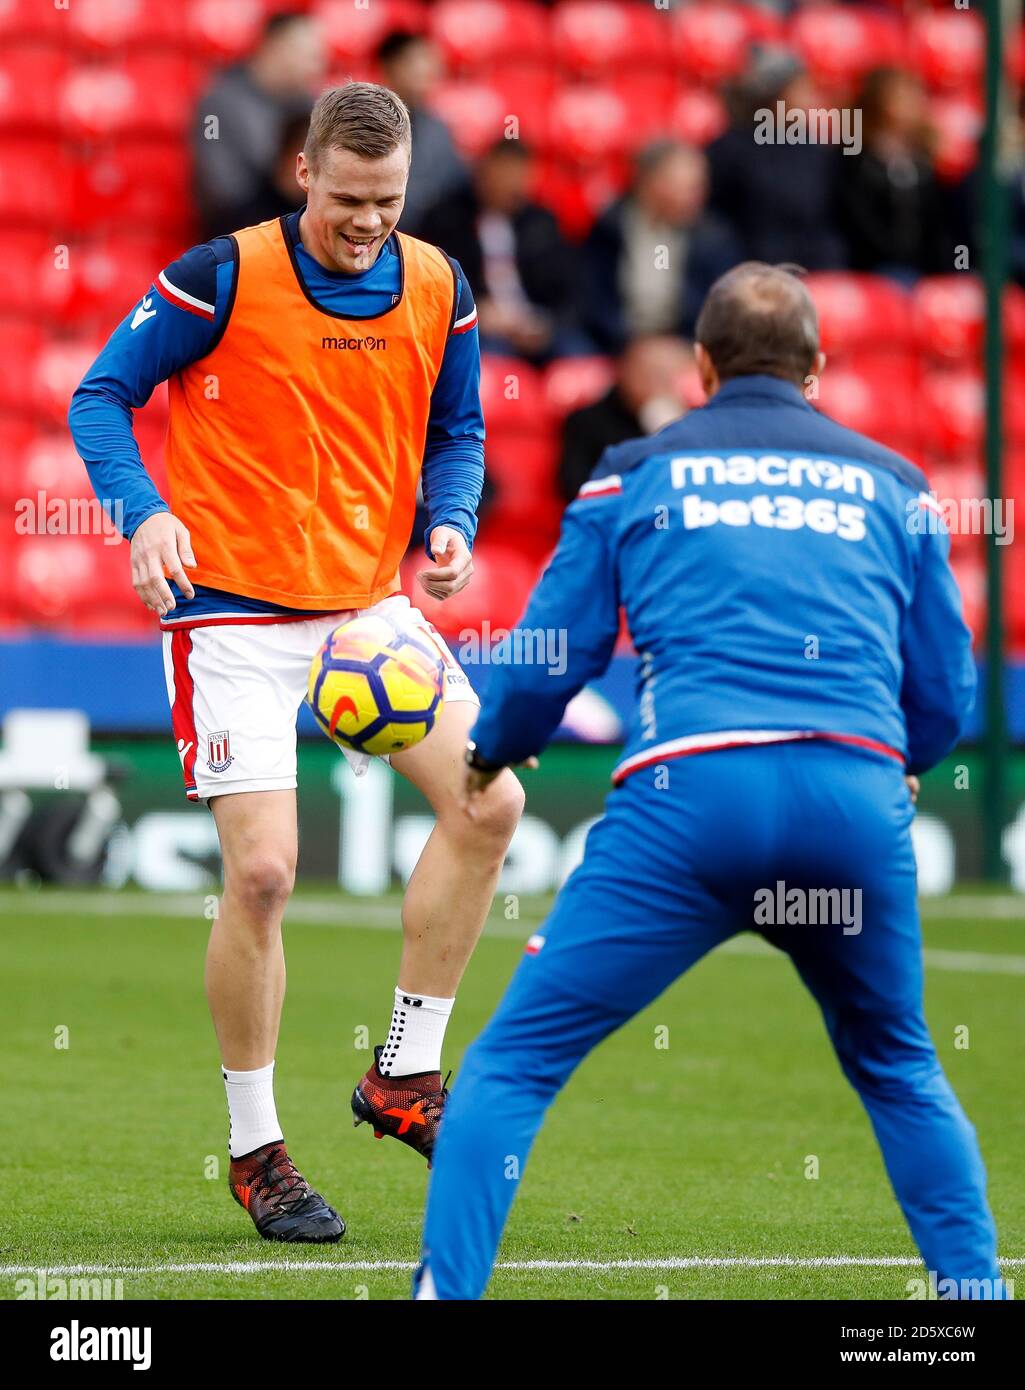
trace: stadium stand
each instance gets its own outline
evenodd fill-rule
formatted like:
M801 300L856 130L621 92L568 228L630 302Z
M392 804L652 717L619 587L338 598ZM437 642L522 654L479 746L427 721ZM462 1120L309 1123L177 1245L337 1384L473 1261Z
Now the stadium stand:
M185 0L171 7L142 0L76 0L66 13L26 0L0 3L0 445L6 499L48 490L68 499L91 497L84 469L76 464L63 423L68 397L96 348L159 268L197 238L185 135L195 101L216 68L244 57L279 0ZM359 11L347 0L283 6L310 10L322 21L333 81L374 76L375 47L394 28L427 33L439 43L450 72L434 102L467 156L480 154L514 112L539 157L536 197L554 210L568 236L579 242L600 210L627 184L630 156L652 137L669 135L706 145L728 124L725 85L745 69L754 43L783 43L804 62L830 105L850 94L869 69L883 62L910 67L925 81L938 138L936 169L949 182L971 170L982 113L983 26L978 15L946 7L820 3L776 9L735 4L680 3L669 15L634 0L439 0L380 0ZM975 496L982 486L982 290L968 272L926 278L910 287L878 276L836 270L811 276L830 362L818 405L922 463L940 494ZM613 368L607 358L556 359L538 370L514 359L486 361L483 390L489 432L488 463L498 496L480 531L476 581L466 597L438 610L437 623L450 632L488 615L495 627L514 621L557 531L560 508L553 477L562 417L607 391ZM66 547L45 536L15 548L9 532L0 537L0 622L6 635L35 628L151 636L153 623L129 589L124 551L93 536ZM1007 295L1009 489L1025 501L1025 291L1013 287ZM954 553L973 628L980 636L985 622L982 547L959 536ZM143 457L159 481L165 402L157 398L138 418ZM1013 645L1025 651L1025 600L1006 604ZM1024 48L1016 41L1009 62L1021 71ZM100 596L84 618L84 592Z

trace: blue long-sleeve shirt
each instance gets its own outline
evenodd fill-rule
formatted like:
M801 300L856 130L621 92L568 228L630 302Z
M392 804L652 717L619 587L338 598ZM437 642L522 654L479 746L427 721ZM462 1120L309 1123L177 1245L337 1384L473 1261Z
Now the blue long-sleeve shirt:
M473 737L483 758L505 765L538 753L558 727L568 700L606 668L615 644L622 606L639 656L636 706L616 779L702 749L816 735L898 759L913 773L937 764L960 737L974 700L976 674L956 583L949 565L949 539L923 473L900 456L816 412L793 385L771 377L751 376L726 382L709 403L651 437L611 447L565 515L560 543L528 606L511 660L495 667Z
M221 331L230 308L234 263L230 239L225 237L194 247L162 271L145 296L118 326L72 396L69 427L96 494L107 504L128 538L153 513L170 509L143 465L132 427L133 411L145 405L157 385L206 355ZM484 473L484 425L480 401L480 353L474 299L459 265L452 261L457 283L457 305L439 376L432 394L421 477L429 521L424 542L435 527L445 525L457 529L472 549ZM304 248L299 236L301 209L284 220L306 288L319 306L336 314L369 317L386 312L401 287L401 263L391 238L386 242L372 268L355 274L325 270ZM177 605L166 620L177 624L209 614L295 613L303 611L195 585L196 598L186 600L177 585L168 581Z

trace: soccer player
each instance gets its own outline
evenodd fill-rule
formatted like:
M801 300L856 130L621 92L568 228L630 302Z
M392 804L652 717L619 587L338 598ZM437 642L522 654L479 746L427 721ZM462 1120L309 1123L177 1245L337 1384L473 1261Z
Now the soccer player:
M410 129L406 107L389 89L356 81L320 95L296 170L307 204L297 213L194 248L166 268L115 332L75 393L69 420L98 496L122 502L135 591L160 619L168 695L187 796L210 806L220 839L225 886L206 955L206 989L219 1044L230 1119L230 1189L265 1238L312 1242L337 1241L345 1223L293 1166L276 1114L272 1075L285 981L281 926L296 867L296 719L312 658L330 630L358 613L377 612L433 641L446 664L446 704L429 738L391 761L429 800L437 821L407 888L402 913L404 941L388 1036L353 1096L354 1118L430 1157L447 1093L440 1080L442 1042L459 980L479 935L522 804L522 790L511 771L495 785L485 813L472 825L458 810L463 749L479 701L439 636L399 590L398 566L409 538L420 477L429 513L423 589L442 600L468 584L484 464L476 312L461 268L437 248L396 232L409 167ZM145 472L132 433L132 413L164 378L169 381L168 499L161 497ZM358 774L369 759L345 754Z
M640 658L637 708L603 818L588 835L584 857L527 952L493 1018L465 1057L437 1148L428 1199L417 1297L473 1300L484 1292L517 1182L510 1179L510 1155L521 1173L546 1108L588 1051L641 1010L703 955L739 931L756 930L789 955L821 1010L841 1066L867 1108L895 1193L926 1265L941 1280L1000 1280L977 1139L941 1068L923 1015L921 943L910 827L915 776L940 761L959 737L974 696L975 674L959 596L923 473L898 455L818 414L801 390L823 368L815 310L803 283L786 269L746 262L715 282L697 323L698 364L710 402L651 437L611 447L567 512L558 549L522 620L524 630L568 633L566 674L527 664L498 668L468 749L467 806L484 808L489 780L541 751L574 693L604 670L615 646L622 604ZM808 900L826 906L824 925L794 926ZM787 911L775 911L782 883Z

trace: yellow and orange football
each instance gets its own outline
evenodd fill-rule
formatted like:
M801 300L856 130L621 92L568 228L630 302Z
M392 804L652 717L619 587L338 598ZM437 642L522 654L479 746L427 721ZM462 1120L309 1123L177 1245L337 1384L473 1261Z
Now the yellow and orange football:
M372 755L397 753L418 743L431 731L444 702L444 667L441 655L426 633L402 629L382 615L366 615L344 623L332 631L313 660L309 674L308 702L320 727L337 745Z

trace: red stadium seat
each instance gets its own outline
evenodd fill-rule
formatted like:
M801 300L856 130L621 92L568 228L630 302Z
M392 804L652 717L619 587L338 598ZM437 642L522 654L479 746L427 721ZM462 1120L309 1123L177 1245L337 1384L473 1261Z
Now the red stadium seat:
M821 378L819 399L814 403L835 420L903 453L917 449L920 435L917 383L917 365L913 359L853 359L840 366L828 367Z
M878 276L842 272L821 272L808 275L805 282L818 310L823 351L834 354L878 350L900 353L908 349L913 343L911 305L907 292L893 282Z
M943 508L956 508L955 515L960 515L959 504L970 503L987 496L985 475L977 460L969 456L962 460L932 463L926 470L930 488ZM978 546L979 536L954 524L951 533L951 549L958 552Z
M136 49L147 44L167 50L183 41L180 7L167 4L155 4L150 0L72 0L67 6L67 23L73 45L84 52L120 52L130 47Z
M625 158L621 156L598 163L575 164L549 156L538 163L533 194L536 200L549 207L557 216L564 234L572 240L580 240L586 235L596 218L625 188L629 181L629 169Z
M1004 330L1006 337L1006 346L1012 358L1019 358L1025 355L1025 290L1021 286L1012 284L1005 287L1003 304L1004 312Z
M456 70L489 72L497 65L515 61L545 61L550 47L548 17L542 8L525 0L441 0L429 9L430 31L441 47L449 64Z
M1006 369L1003 384L1003 410L1005 433L1005 442L1018 446L1025 444L1025 364L1011 362Z
M545 369L543 383L550 414L557 425L570 413L598 400L609 390L615 379L616 371L613 359L602 356L570 357L556 360Z
M563 506L555 487L557 441L553 434L530 436L497 434L488 439L485 449L485 462L488 475L497 490L497 498L488 514L489 524L498 535L513 536L530 554L543 555L554 543Z
M76 451L69 433L65 431L36 435L22 456L19 471L19 483L31 497L41 492L48 497L64 500L95 497L85 466Z
M467 156L476 158L505 133L505 121L510 112L509 104L498 87L488 82L463 78L442 83L431 95L431 106L446 123L458 148Z
M676 13L673 28L673 40L678 62L688 76L708 83L718 83L738 76L745 66L752 37L751 12L740 5L726 3L713 5L699 4L680 8Z
M443 634L465 640L471 635L493 634L513 628L521 617L540 568L539 564L526 558L520 551L482 534L474 548L474 582L442 603L425 593L416 579L417 572L425 567L425 557L410 553L401 566L403 590ZM454 645L455 654L459 656L459 645Z
M627 151L633 151L653 140L664 138L669 128L674 104L678 97L679 85L672 73L628 71L612 76L609 87L623 102L630 116L632 131L623 147Z
M921 388L921 407L925 448L928 453L948 459L970 454L981 458L985 437L985 383L981 368L966 368L958 369L937 369L923 373ZM1003 384L1003 419L1005 443L1015 446L1025 445L1025 370L1012 364L1006 374Z
M75 232L92 232L104 226L158 228L169 237L178 236L182 251L196 238L189 234L193 218L189 186L188 155L180 140L127 140L92 151L73 164L70 182L70 223Z
M481 399L486 427L489 437L494 434L532 434L545 433L549 426L545 397L537 370L522 359L484 353L481 365Z
M912 306L916 336L920 352L927 356L962 362L977 357L982 344L985 310L983 286L976 277L967 274L926 277L912 289Z
M46 340L42 329L35 323L13 319L0 320L0 410L6 410L16 415L31 414L39 361Z
M729 123L729 115L723 98L715 91L699 87L690 87L680 92L672 105L669 121L669 132L673 137L691 144L704 146L724 132Z
M16 608L22 619L42 626L52 627L66 621L88 592L95 587L98 565L96 554L98 540L77 536L34 536L21 537L13 550L13 589Z
M611 86L587 85L567 85L555 94L550 113L550 150L561 155L565 160L592 164L610 156L622 156L638 144L638 129L634 112L625 98Z
M35 44L4 47L0 52L0 131L52 133L54 117L54 93L61 84L67 69L67 59L57 47Z
M145 53L101 66L78 67L65 80L58 95L59 112L64 129L73 138L86 140L133 134L183 136L189 121L198 85L198 69L188 61L166 55Z
M951 565L961 593L965 622L972 633L974 646L978 648L985 641L987 604L986 585L986 571L984 558L973 547L957 552L951 551Z
M13 606L16 616L33 625L107 637L118 635L154 635L156 622L135 596L130 583L129 549L122 540L108 545L100 535L99 534L18 537L13 548Z
M39 0L0 0L0 43L5 45L9 42L27 39L60 38L67 20L67 12L59 10L52 4L41 4Z
M55 257L55 238L39 230L2 229L0 233L0 300L6 313L38 319L40 309L38 288L41 269L53 273Z
M333 63L341 65L353 62L368 62L383 39L395 29L419 33L426 28L426 9L418 0L375 0L369 4L357 6L350 0L320 0L314 11L322 25Z
M55 140L38 138L4 141L3 155L0 159L0 226L31 227L63 226L61 219L66 211L68 180L67 167L60 144Z
M974 10L961 8L945 10L920 10L909 18L909 49L912 64L930 86L939 89L960 89L978 87L982 80L985 58L985 30L981 15Z
M24 456L31 447L35 436L35 425L27 418L0 414L0 506L4 520L0 525L0 533L6 534L12 523L12 506L16 498L23 495L22 472ZM0 593L4 587L4 570L0 569Z
M95 338L51 341L42 348L36 360L30 397L40 417L57 425L63 424L66 419L71 396L102 346L102 341Z
M145 292L167 260L160 244L141 239L120 239L70 249L67 270L54 270L51 256L44 275L37 277L40 305L54 322L75 327L93 323L107 333L121 320L131 304Z
M959 457L979 450L983 436L984 406L984 391L981 373L976 370L963 369L959 370L930 370L923 374L920 391L923 444L928 453L947 458Z
M984 117L981 99L978 95L952 94L932 97L929 108L930 118L939 139L934 154L934 166L938 177L949 182L956 182L971 170L977 162Z
M563 0L552 11L552 44L556 61L572 76L585 76L608 71L620 72L625 66L643 66L647 69L673 63L671 21L668 11L634 4L627 0Z
M791 23L790 40L815 80L827 90L855 83L871 68L885 64L900 65L905 41L903 26L898 17L851 5L829 4L813 5L798 10Z
M506 68L499 68L489 80L489 84L501 97L505 104L505 114L516 118L518 129L512 132L512 138L522 138L539 150L548 143L549 113L552 99L558 85L557 78L549 68L532 65L517 65ZM503 128L503 135L508 134Z
M189 48L204 58L220 64L240 60L252 50L260 34L268 9L263 0L188 0L185 12L185 35ZM352 16L369 13L350 7Z

